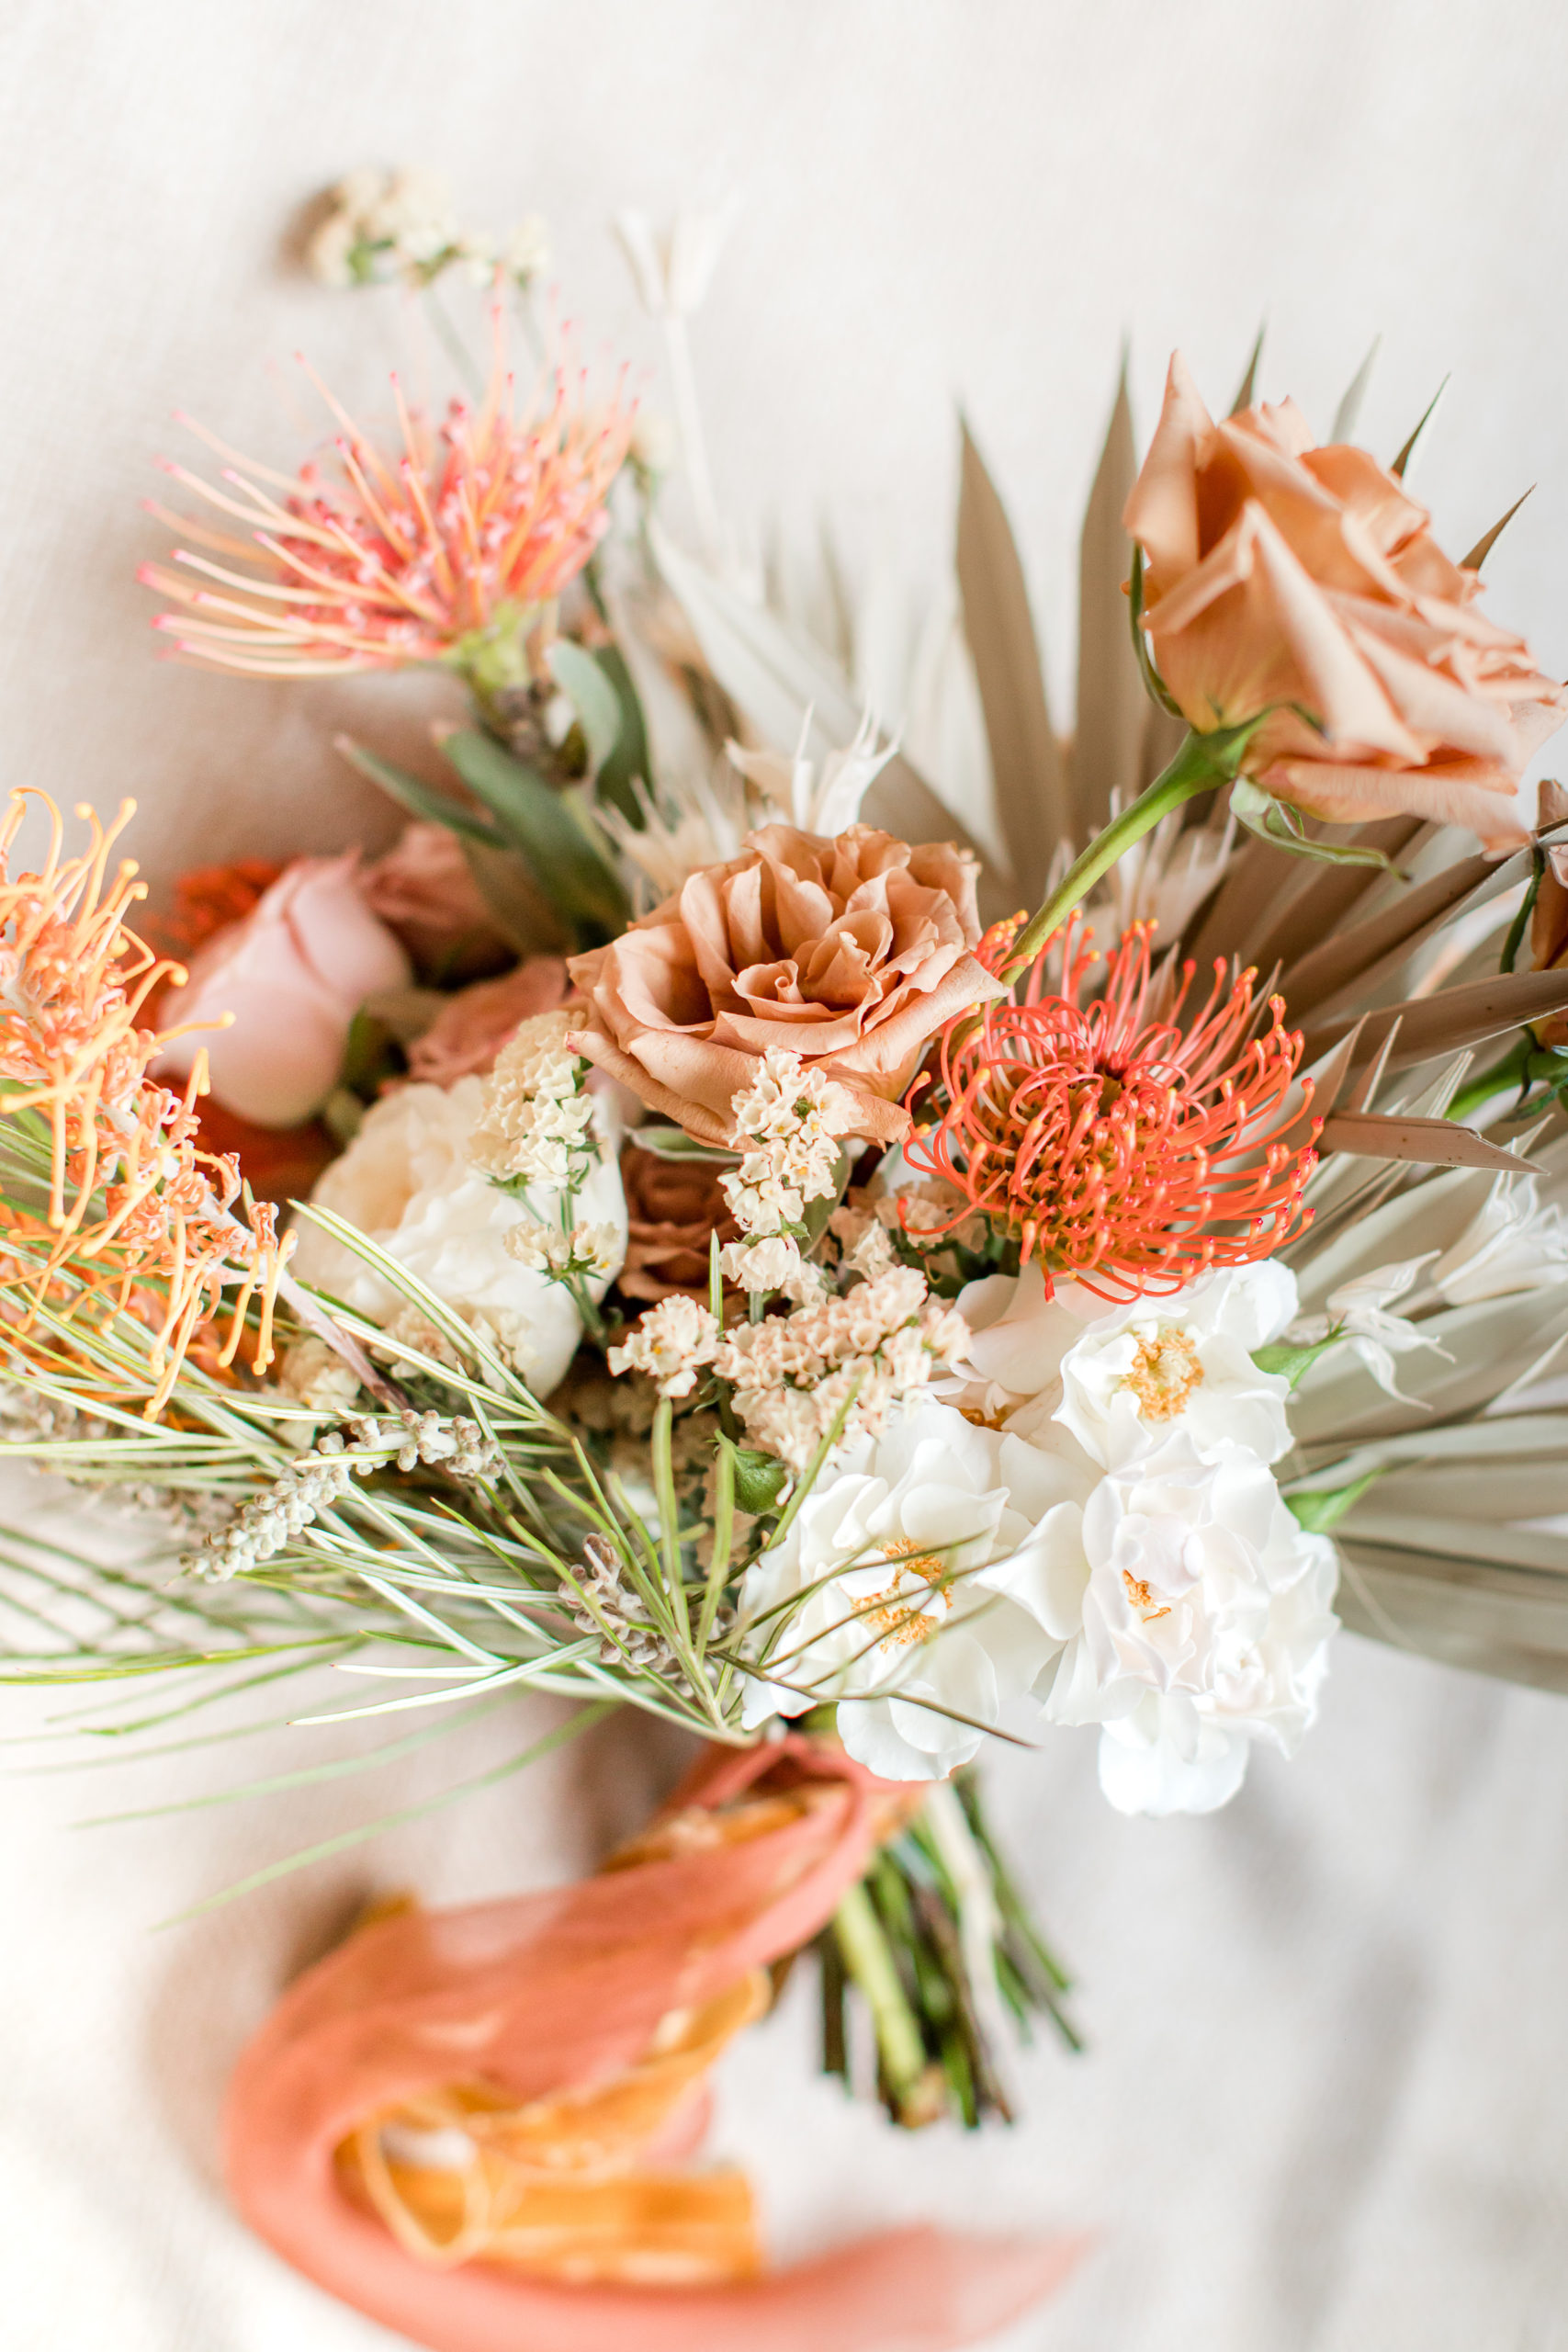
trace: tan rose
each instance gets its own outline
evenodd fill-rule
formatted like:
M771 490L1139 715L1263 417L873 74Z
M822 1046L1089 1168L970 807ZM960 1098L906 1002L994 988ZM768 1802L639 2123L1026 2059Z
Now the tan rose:
M448 1088L462 1075L489 1073L500 1051L525 1020L558 1009L569 990L565 962L554 956L531 956L500 978L477 982L451 996L433 1024L409 1049L410 1077Z
M953 1013L1005 992L972 952L981 934L976 905L976 861L950 843L912 847L863 824L829 839L774 823L749 836L739 857L690 876L680 890L612 944L570 960L570 974L592 1011L572 1045L655 1110L709 1144L730 1140L732 1098L755 1081L757 1061L770 1048L790 1049L848 1091L840 1132L860 1132L881 1143L900 1138L910 1124L897 1101L931 1035Z
M628 1246L617 1285L630 1296L654 1303L679 1290L707 1297L710 1273L710 1238L716 1230L721 1244L737 1239L739 1232L720 1188L721 1169L710 1162L668 1160L628 1142L622 1151L621 1169L628 1217Z
M1200 732L1239 724L1273 705L1298 705L1318 726L1286 707L1274 712L1248 746L1243 770L1278 798L1332 821L1362 821L1403 812L1470 827L1488 849L1513 846L1527 837L1515 790L1532 752L1562 723L1568 695L1537 671L1524 641L1479 612L1480 574L1450 562L1430 536L1427 514L1371 455L1349 446L1316 447L1293 404L1262 405L1213 424L1178 355L1172 358L1161 420L1126 509L1125 523L1147 558L1145 626L1157 668L1186 718Z

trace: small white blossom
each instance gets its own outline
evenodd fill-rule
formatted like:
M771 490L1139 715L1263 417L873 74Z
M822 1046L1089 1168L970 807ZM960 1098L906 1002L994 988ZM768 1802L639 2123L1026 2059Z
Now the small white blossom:
M699 1369L716 1360L721 1339L721 1328L713 1314L686 1294L675 1293L642 1315L624 1344L609 1349L607 1359L612 1374L639 1370L653 1378L664 1397L674 1399L687 1396L695 1388Z
M312 1334L295 1340L286 1351L279 1370L278 1384L287 1394L313 1410L340 1417L354 1408L362 1391L358 1375L336 1351Z
M1404 1314L1388 1311L1392 1301L1405 1295L1435 1253L1426 1252L1423 1256L1378 1267L1343 1284L1328 1295L1323 1312L1292 1322L1287 1336L1299 1344L1315 1344L1334 1335L1361 1362L1384 1393L1407 1403L1395 1376L1395 1358L1420 1349L1446 1353L1438 1341L1425 1335Z
M570 1230L550 1227L530 1220L513 1227L505 1237L506 1251L525 1265L558 1279L605 1280L616 1270L624 1251L618 1228L607 1224L573 1226Z

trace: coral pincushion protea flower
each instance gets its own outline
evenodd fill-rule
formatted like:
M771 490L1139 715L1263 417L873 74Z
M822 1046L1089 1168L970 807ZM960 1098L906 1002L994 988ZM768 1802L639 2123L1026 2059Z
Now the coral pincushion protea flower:
M141 1023L153 992L184 971L157 957L125 924L126 909L143 892L128 860L107 879L108 853L135 805L127 801L108 832L86 808L92 837L83 855L62 859L62 820L51 803L51 845L43 871L8 878L8 859L30 795L15 793L0 835L0 1119L15 1123L15 1152L25 1168L29 1140L48 1159L36 1181L8 1182L0 1207L0 1343L12 1359L49 1373L81 1368L81 1354L56 1334L62 1320L88 1330L97 1309L105 1320L127 1310L151 1329L149 1419L164 1408L193 1338L232 1290L230 1329L219 1362L233 1361L253 1298L261 1304L254 1356L258 1371L269 1361L271 1306L291 1243L278 1238L271 1204L249 1204L246 1225L231 1213L241 1184L235 1161L197 1150L196 1099L206 1080L199 1057L183 1097L147 1080L146 1068L167 1039ZM126 1392L104 1356L97 1366L104 1393Z
M478 410L455 400L438 428L409 408L393 377L402 449L383 454L323 387L320 388L341 428L334 443L335 480L311 463L294 481L243 459L224 469L222 492L169 460L165 470L213 507L246 526L247 538L205 529L154 506L152 510L214 554L176 549L174 569L145 564L138 576L180 606L154 622L184 654L228 669L268 676L358 672L447 660L472 665L487 641L512 639L581 571L605 528L604 500L626 451L632 416L618 404L594 414L558 373L549 412L537 420L518 413L498 306L492 373Z
M1209 1266L1235 1265L1273 1253L1297 1221L1315 1151L1284 1140L1301 1126L1302 1104L1287 1101L1303 1046L1300 1035L1284 1029L1282 999L1257 1006L1250 970L1227 989L1223 964L1202 1011L1184 1018L1194 967L1185 964L1163 1018L1151 1018L1150 923L1133 924L1111 957L1104 993L1083 1002L1084 979L1099 959L1074 918L1062 936L1063 993L1043 994L1043 956L1031 968L1021 1001L1007 1001L949 1023L940 1037L936 1101L942 1114L921 1118L904 1152L912 1169L952 1183L963 1197L953 1225L978 1210L1052 1276L1077 1281L1098 1295L1121 1299L1177 1290ZM988 933L981 953L998 961L1010 943L1010 924Z

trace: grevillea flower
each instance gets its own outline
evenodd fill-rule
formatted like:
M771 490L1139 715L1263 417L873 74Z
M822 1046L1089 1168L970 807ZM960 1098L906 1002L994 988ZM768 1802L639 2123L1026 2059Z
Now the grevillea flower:
M10 1183L0 1202L0 1335L14 1360L58 1372L70 1360L51 1329L56 1312L85 1327L96 1307L105 1319L128 1309L151 1327L154 1391L145 1408L150 1419L164 1408L191 1341L232 1289L230 1329L218 1361L234 1360L253 1299L260 1302L254 1358L258 1371L269 1361L272 1304L291 1243L278 1238L271 1204L248 1204L246 1224L231 1213L241 1186L235 1161L198 1150L197 1100L206 1080L199 1059L182 1097L147 1080L147 1067L166 1039L141 1023L150 998L164 980L185 977L126 928L126 910L144 893L130 860L108 877L109 851L135 807L128 801L107 832L85 808L92 838L84 854L62 860L62 824L51 803L50 851L42 872L9 878L9 855L30 795L16 793L0 837L0 1117L45 1126L50 1143L49 1180L35 1202L26 1182Z
M1043 993L1044 956L1032 966L1022 995L949 1023L940 1037L936 1098L904 1150L910 1168L955 1186L962 1198L951 1224L979 1211L1052 1276L1076 1280L1099 1295L1121 1299L1178 1289L1207 1267L1238 1264L1273 1253L1297 1221L1315 1152L1284 1139L1301 1123L1301 1103L1287 1101L1302 1050L1301 1035L1284 1029L1282 999L1257 1006L1250 970L1228 989L1223 964L1201 1012L1187 1009L1194 966L1186 963L1162 1018L1152 1018L1151 923L1133 924L1111 957L1104 992L1084 1002L1084 981L1099 958L1075 917L1061 937L1062 994ZM1012 925L988 933L982 952L993 962L1006 955Z
M472 657L481 642L514 637L580 572L606 527L604 499L626 452L632 417L619 403L595 413L558 372L549 410L537 419L519 411L497 306L492 374L478 409L456 400L439 426L409 408L396 376L392 379L402 447L383 453L323 387L319 387L339 426L329 470L309 463L294 480L242 459L224 468L221 491L169 460L164 469L219 512L246 527L243 538L152 509L209 553L181 547L169 566L143 565L138 576L177 605L155 622L183 653L224 668L269 676L355 672ZM204 434L221 457L233 454Z

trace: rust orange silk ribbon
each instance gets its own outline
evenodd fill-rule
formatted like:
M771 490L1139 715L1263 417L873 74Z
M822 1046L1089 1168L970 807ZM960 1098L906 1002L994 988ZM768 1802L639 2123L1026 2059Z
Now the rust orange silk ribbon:
M739 2174L680 2172L706 2120L703 2075L726 2039L762 2006L762 1970L811 1938L862 1872L900 1795L838 1753L795 1736L755 1749L708 1749L657 1823L597 1877L561 1889L438 1913L398 1912L364 1929L295 1982L241 2058L225 2117L227 2173L239 2211L286 2259L336 2296L435 2352L941 2352L998 2329L1061 2279L1080 2243L973 2237L920 2226L885 2233L777 2273L759 2269L746 2184ZM456 2167L429 2160L420 2136L457 2124L472 2154Z

